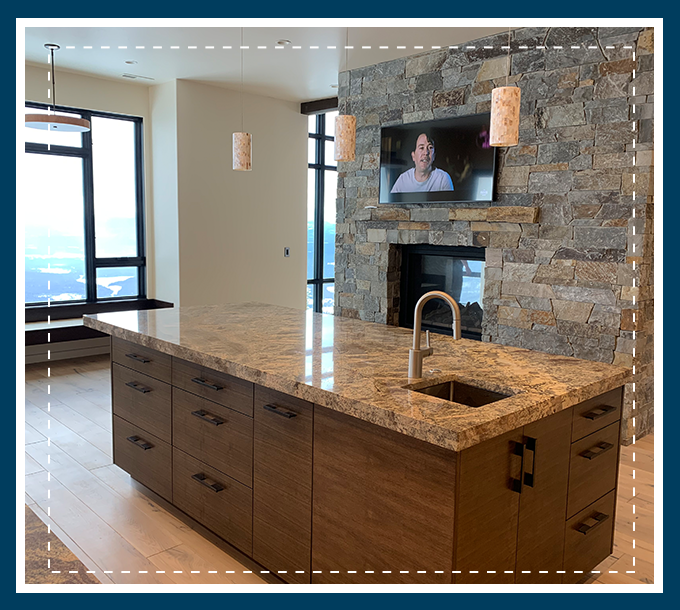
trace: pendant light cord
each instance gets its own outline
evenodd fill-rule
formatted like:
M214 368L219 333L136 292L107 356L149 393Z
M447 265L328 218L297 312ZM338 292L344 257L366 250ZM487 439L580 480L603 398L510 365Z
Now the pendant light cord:
M52 88L52 98L53 114L56 114L56 109L55 111L56 103L56 87L55 82L54 59L54 49L50 49L51 59L51 66Z
M506 88L509 84L509 76L511 69L510 45L511 35L511 28L509 28L508 33L508 67L506 75Z
M241 27L241 56L240 69L241 91L241 132L244 132L244 115L243 92L243 45L243 27Z

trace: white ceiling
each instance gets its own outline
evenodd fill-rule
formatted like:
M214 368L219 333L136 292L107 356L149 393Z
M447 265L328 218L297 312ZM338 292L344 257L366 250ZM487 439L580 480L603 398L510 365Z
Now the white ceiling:
M189 79L230 88L241 88L241 29L230 27L25 27L25 61L32 64L46 65L48 54L43 45L48 42L59 44L62 48L54 53L56 69L140 84L144 86L162 83L173 79ZM248 92L298 102L333 97L338 91L330 86L337 83L337 74L347 66L355 68L431 50L433 46L457 45L505 31L508 27L350 27L348 33L350 50L345 51L347 29L338 27L246 27L243 32L243 45L250 47L243 51L243 89ZM282 39L289 39L292 44L276 50L276 42ZM123 78L124 73L147 77L153 80ZM137 61L132 66L124 61Z

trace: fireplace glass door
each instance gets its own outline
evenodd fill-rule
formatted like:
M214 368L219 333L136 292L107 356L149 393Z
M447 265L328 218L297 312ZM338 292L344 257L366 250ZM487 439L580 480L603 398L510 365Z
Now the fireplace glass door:
M404 247L402 261L400 312L400 326L412 328L415 306L419 298L426 293L434 290L446 292L456 300L460 307L462 337L481 340L483 310L482 299L484 276L484 248L476 248L417 245ZM441 299L433 299L426 304L423 311L422 329L443 334L452 335L452 314L449 305Z

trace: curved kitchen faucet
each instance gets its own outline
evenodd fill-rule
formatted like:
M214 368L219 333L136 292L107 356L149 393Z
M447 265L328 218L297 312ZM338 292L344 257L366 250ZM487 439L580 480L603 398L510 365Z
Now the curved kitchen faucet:
M453 298L447 293L440 291L432 291L423 295L418 301L415 308L414 319L414 327L413 348L409 350L409 365L408 378L422 378L422 365L424 358L433 354L433 349L430 345L429 335L429 331L426 331L426 347L422 350L420 346L422 317L424 305L431 300L436 298L440 298L448 303L451 308L453 316L453 339L461 339L461 322L459 306Z

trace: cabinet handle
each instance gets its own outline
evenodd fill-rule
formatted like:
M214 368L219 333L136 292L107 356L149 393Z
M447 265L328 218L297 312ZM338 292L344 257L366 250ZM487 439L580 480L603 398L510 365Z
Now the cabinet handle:
M225 489L220 483L210 483L207 477L203 473L199 473L191 476L191 478L195 480L212 491L217 493Z
M138 436L131 436L126 439L127 440L136 446L144 450L152 449L155 446L145 441Z
M143 364L149 363L152 361L148 359L143 357L136 354L131 353L129 354L125 354L125 356Z
M528 436L525 442L525 449L532 452L531 472L524 472L523 483L527 486L533 488L535 481L536 457L536 453L537 439Z
M152 391L151 389L140 385L136 382L127 382L125 385L133 389L142 393L148 393Z
M525 446L523 443L515 442L514 444L513 455L521 457L520 470L520 479L512 478L510 480L510 487L512 491L522 494L523 481L522 476L524 469L524 462Z
M221 386L219 386L212 384L205 380L201 378L192 378L191 381L198 384L216 391L222 390L224 388Z
M203 410L198 410L190 413L194 416L216 426L222 425L225 421L215 416L214 416Z
M617 409L617 407L605 405L600 405L589 411L582 414L582 417L592 420L598 419L608 414Z
M263 408L278 415L288 418L292 418L297 416L297 413L283 409L271 404L265 404Z
M599 512L588 519L593 519L597 522L591 525L583 523L577 528L577 531L585 535L592 531L596 528L602 523L609 519L609 515Z
M591 460L602 455L603 454L613 448L613 444L606 442L601 442L594 447L580 454L582 458L583 457L589 460Z

